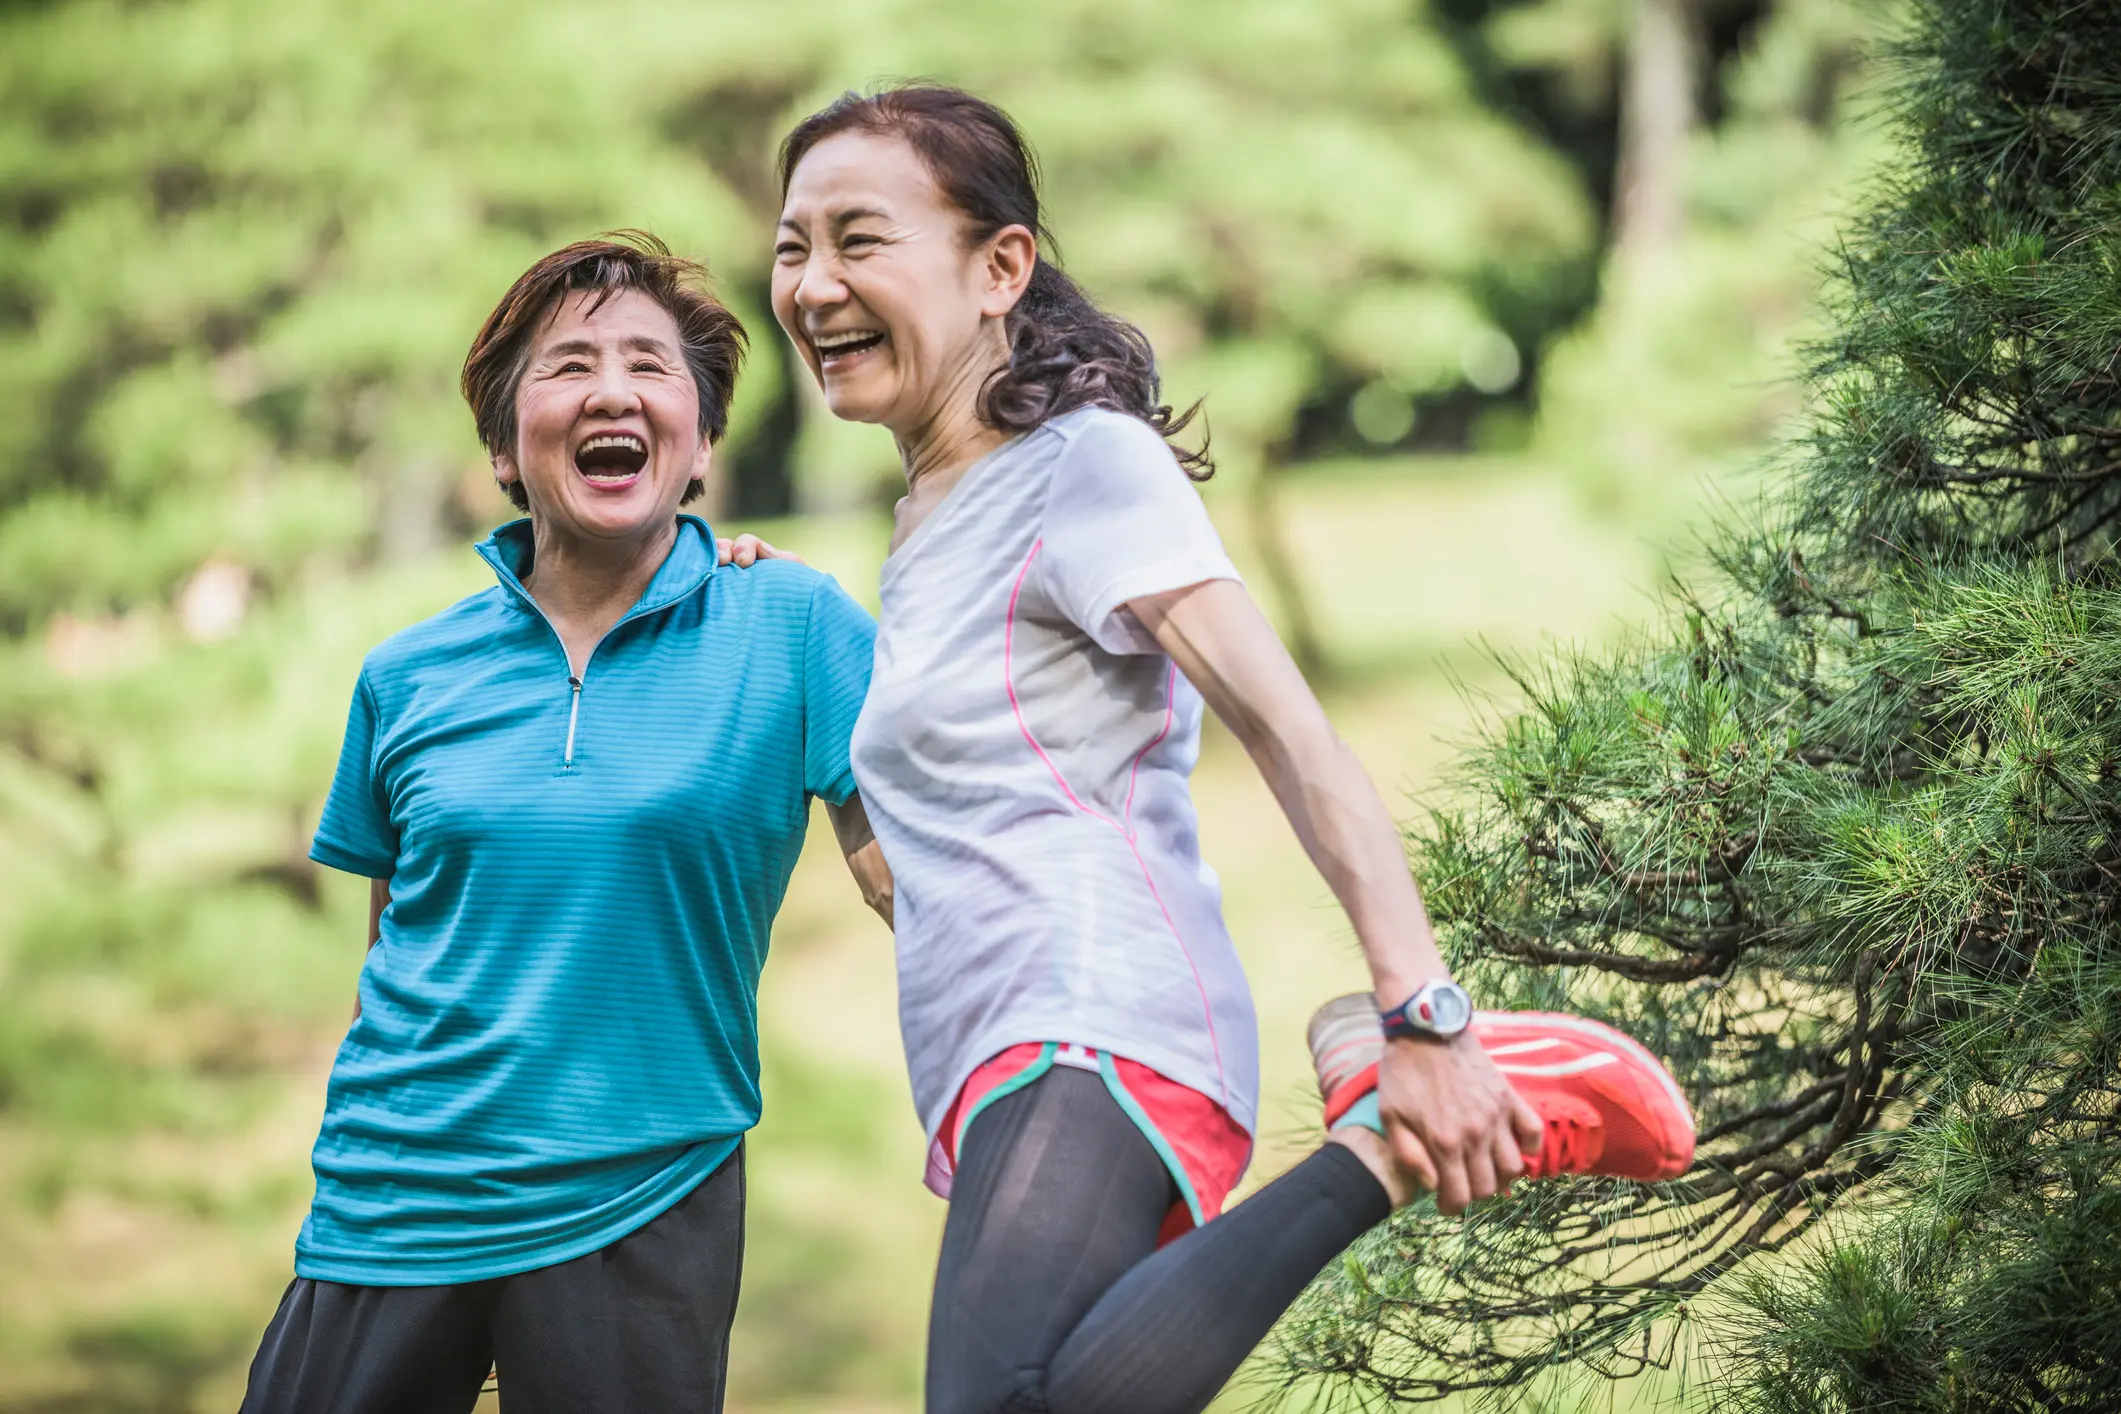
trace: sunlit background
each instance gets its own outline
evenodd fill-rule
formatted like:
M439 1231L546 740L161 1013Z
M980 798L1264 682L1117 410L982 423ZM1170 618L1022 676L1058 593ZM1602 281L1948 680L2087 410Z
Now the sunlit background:
M228 1410L289 1270L327 1068L351 1006L366 890L305 860L362 651L489 580L467 546L506 515L455 391L455 370L484 311L534 257L607 227L645 227L710 262L755 336L709 515L800 550L871 603L898 472L888 437L831 422L799 377L765 306L773 144L792 119L849 86L932 75L999 99L1039 146L1063 262L1103 301L1151 333L1176 401L1205 395L1221 470L1204 496L1233 551L1397 809L1449 788L1450 747L1510 692L1497 660L1623 634L1687 557L1691 526L1753 503L1850 185L1879 159L1868 47L1892 12L1866 0L782 0L143 0L17 0L0 21L0 1411ZM796 875L763 984L767 1119L752 1141L750 1243L730 1400L737 1410L915 1410L928 1284L943 1207L919 1187L920 1148L897 1043L889 945L821 838ZM1262 1006L1266 1128L1256 1182L1316 1137L1300 1028L1311 1007L1362 979L1350 935L1241 752L1212 728L1196 783L1206 846Z

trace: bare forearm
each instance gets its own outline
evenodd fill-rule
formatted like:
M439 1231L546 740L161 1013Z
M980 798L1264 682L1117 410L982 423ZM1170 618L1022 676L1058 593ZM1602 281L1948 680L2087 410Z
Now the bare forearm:
M380 939L380 920L391 899L388 881L379 879L371 880L367 947L372 950ZM357 993L353 1010L353 1019L358 1020L361 1014L357 983Z
M1396 1005L1431 980L1448 975L1413 876L1409 872L1397 827L1359 759L1320 716L1292 739L1270 730L1244 742L1312 862L1347 913L1367 959L1381 1005Z
M894 887L891 873L883 858L881 847L872 842L862 849L845 857L864 902L890 927L894 927Z
M890 927L894 926L894 878L875 839L859 796L852 796L844 805L827 808L840 849L865 903Z
M1337 734L1273 630L1239 584L1217 581L1130 602L1130 606L1253 757L1310 856L1350 916L1370 964L1379 1004L1399 1006L1428 982L1447 975L1395 826L1369 777ZM1453 1214L1523 1172L1521 1153L1538 1142L1539 1119L1467 1031L1444 1043L1398 1038L1387 1043L1379 1071L1379 1105L1391 1157L1399 1167L1435 1193L1440 1211Z
M1134 610L1253 758L1312 861L1348 914L1369 962L1381 1003L1395 1006L1428 981L1447 974L1393 821L1363 767L1331 727L1320 705L1264 617L1239 584L1216 582L1134 603Z

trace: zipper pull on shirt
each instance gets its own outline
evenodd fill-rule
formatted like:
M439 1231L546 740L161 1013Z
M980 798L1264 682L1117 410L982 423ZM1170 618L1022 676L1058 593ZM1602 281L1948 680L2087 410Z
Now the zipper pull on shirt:
M563 766L571 768L573 764L577 729L583 684L579 676L570 673L568 679L571 695L569 723L563 757Z

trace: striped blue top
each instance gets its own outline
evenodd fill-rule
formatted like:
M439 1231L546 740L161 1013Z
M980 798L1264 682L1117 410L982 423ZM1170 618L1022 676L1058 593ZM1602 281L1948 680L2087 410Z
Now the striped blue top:
M673 549L638 602L598 646L575 686L560 641L520 582L532 552L529 522L506 525L479 547L500 584L390 638L366 658L312 857L330 867L389 881L392 900L360 978L361 1013L337 1053L315 1155L316 1197L295 1249L298 1275L361 1285L423 1285L474 1281L557 1263L604 1246L660 1215L724 1160L760 1116L755 997L771 924L803 842L811 796L842 804L854 791L847 744L869 681L874 624L830 578L788 561L718 571L711 532L683 516Z

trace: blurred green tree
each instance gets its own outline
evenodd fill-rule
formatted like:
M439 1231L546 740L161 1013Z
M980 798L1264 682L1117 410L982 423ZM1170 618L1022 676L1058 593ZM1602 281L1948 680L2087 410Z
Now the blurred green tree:
M1581 311L1595 254L1588 208L1565 163L1475 91L1450 43L1401 6L1349 1L1300 9L1257 1L1236 6L1087 4L1040 12L971 5L848 6L783 56L779 80L756 68L709 82L676 105L672 132L707 158L765 229L777 208L766 135L803 107L883 77L936 76L996 97L1022 120L1046 160L1050 204L1068 264L1107 303L1149 329L1178 398L1214 388L1210 414L1229 473L1266 493L1270 474L1310 450L1321 415L1338 430L1352 394L1370 387L1390 406L1466 385L1501 360L1509 367ZM1316 669L1325 655L1302 601L1301 579L1271 532L1261 542L1303 657ZM800 457L806 402L780 349L772 351L779 445ZM861 495L890 474L880 463L856 470L805 467ZM1260 500L1256 525L1273 531L1272 500ZM849 444L824 437L828 460Z
M1588 1181L1536 1185L1459 1225L1412 1209L1313 1289L1281 1338L1283 1374L1335 1376L1392 1399L1511 1388L1564 1368L1616 1375L1699 1351L1712 1407L1775 1411L2110 1410L2121 1358L2121 818L2121 386L2119 10L2067 0L1920 0L1905 29L1891 111L1905 151L1848 242L1828 333L1811 350L1809 433L1792 448L1787 494L1758 524L1725 531L1710 582L1681 598L1669 633L1626 650L1520 669L1530 707L1504 721L1465 765L1463 803L1435 813L1414 841L1420 869L1460 964L1494 1003L1576 1009L1622 1025L1669 1057L1703 1120L1696 1168L1659 1188Z
M1551 343L1542 361L1530 455L1570 467L1578 490L1617 526L1661 544L1683 539L1709 497L1749 495L1763 448L1787 429L1801 406L1788 349L1816 332L1818 270L1837 242L1852 190L1886 155L1876 68L1864 55L1900 13L1896 4L1852 6L1833 0L1785 0L1744 32L1744 42L1718 68L1703 111L1716 116L1695 133L1685 154L1684 207L1678 240L1651 258L1624 257L1610 247L1598 305L1583 322ZM1538 52L1513 26L1497 21L1497 46L1529 61Z
M355 557L422 554L491 512L452 388L462 343L508 275L557 242L619 224L649 225L710 254L761 333L772 140L802 106L885 75L930 74L988 91L1016 111L1045 148L1069 257L1092 286L1160 339L1180 389L1217 388L1216 419L1236 475L1291 441L1298 409L1327 391L1385 377L1412 393L1462 383L1469 351L1540 340L1578 307L1592 234L1565 166L1471 91L1451 47L1397 3L1082 5L1048 13L969 4L807 5L789 13L635 0L605 6L203 1L132 7L77 0L0 17L9 103L0 112L0 355L11 372L0 413L0 626L18 635L60 607L86 612L161 600L215 553L237 558L273 590L319 549ZM763 336L727 459L749 514L788 508L805 404L782 349ZM600 39L654 36L619 63L582 62Z
M5 297L0 454L0 626L17 635L58 608L89 612L159 601L215 553L236 557L274 589L315 553L416 557L467 526L452 493L478 462L454 388L454 369L483 311L522 265L564 239L627 221L676 230L687 247L726 247L744 215L723 189L641 122L633 81L674 58L658 50L615 65L580 62L601 23L591 12L486 4L191 3L124 6L87 1L14 10L4 17L0 277ZM676 50L704 49L680 10L669 17Z
M454 388L465 343L508 279L554 245L615 226L645 226L710 259L758 338L721 466L720 508L753 516L801 504L869 504L891 469L888 449L817 416L764 307L772 144L785 122L843 87L927 74L981 88L1015 110L1044 148L1068 262L1115 308L1150 327L1180 399L1211 389L1217 445L1235 479L1287 451L1309 406L1340 416L1352 389L1389 376L1416 390L1464 382L1467 348L1532 347L1580 310L1595 248L1589 206L1564 159L1485 101L1423 7L1377 0L1002 7L982 4L489 0L57 0L0 9L0 791L0 1252L44 1251L37 1233L84 1195L116 1192L260 1243L277 1275L288 1194L245 1175L134 1163L138 1135L177 1147L254 1121L345 1013L359 901L305 861L306 843L362 648L479 582L447 547L504 515ZM208 1298L189 1287L96 1308L0 1298L0 1405L30 1388L100 1409L172 1407L243 1351L254 1294Z
M1015 34L978 44L965 80L1005 100L1041 145L1068 263L1103 299L1150 331L1179 398L1212 391L1207 410L1225 473L1248 484L1256 541L1299 661L1314 675L1327 669L1328 650L1306 607L1299 565L1280 539L1275 494L1284 471L1324 441L1345 442L1352 401L1368 395L1378 444L1405 441L1417 402L1476 384L1493 394L1516 384L1525 354L1580 311L1596 256L1590 204L1564 160L1483 101L1450 43L1431 25L1410 21L1406 6L1374 0L1300 7L1249 3L1080 6L1059 34L1014 22ZM1085 54L1081 67L1026 63L1028 55L1051 49Z

